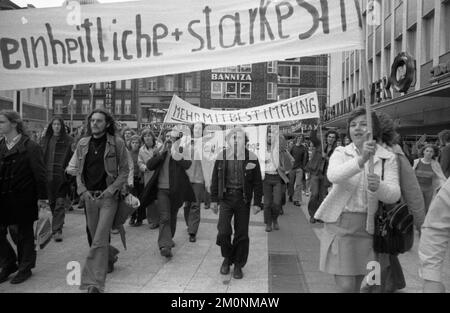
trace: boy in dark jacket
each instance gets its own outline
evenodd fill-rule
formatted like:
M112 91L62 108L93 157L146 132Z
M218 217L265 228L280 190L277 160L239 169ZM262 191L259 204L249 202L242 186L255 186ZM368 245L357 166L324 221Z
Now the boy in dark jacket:
M249 238L248 233L249 229L250 209L253 194L254 205L253 210L257 211L261 210L262 186L262 180L260 166L259 162L256 156L248 151L245 147L247 140L244 130L241 128L234 128L227 136L228 147L223 152L223 158L216 160L213 171L211 189L211 208L216 215L219 209L217 201L220 207L218 226L217 245L221 246L221 252L224 259L220 271L221 274L226 275L230 272L230 266L234 264L233 278L238 279L243 278L242 267L244 267L247 261L249 250ZM231 220L234 215L234 238L231 242L232 231Z

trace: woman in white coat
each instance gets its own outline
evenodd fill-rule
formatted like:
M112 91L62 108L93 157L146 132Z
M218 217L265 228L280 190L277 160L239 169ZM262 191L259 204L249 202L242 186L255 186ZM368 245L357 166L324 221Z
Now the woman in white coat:
M366 111L362 106L352 112L348 120L348 134L352 141L348 146L336 148L330 159L327 175L329 180L333 185L330 192L317 211L314 217L325 222L321 238L320 259L320 270L335 276L335 280L339 292L359 292L363 278L368 274L367 266L370 262L375 260L373 249L374 217L377 210L379 201L391 204L399 201L400 195L398 168L395 155L376 143L381 133L379 123L375 114L372 115L374 141L369 141L369 133L367 128ZM369 159L374 156L374 174L369 173ZM384 180L380 179L384 160Z

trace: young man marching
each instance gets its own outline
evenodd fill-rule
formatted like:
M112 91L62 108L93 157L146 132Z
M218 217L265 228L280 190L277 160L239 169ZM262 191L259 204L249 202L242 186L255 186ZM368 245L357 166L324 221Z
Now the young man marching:
M106 277L111 250L116 250L109 245L109 236L118 205L118 195L121 189L126 182L129 172L127 151L123 140L115 136L115 123L110 113L101 109L95 109L88 117L87 137L80 140L76 148L77 159L77 178L78 192L85 201L86 205L86 215L89 232L93 240L82 273L80 290L87 289L89 293L96 293L104 291Z
M242 269L245 265L247 261L249 250L249 229L250 209L253 192L254 194L254 206L253 210L261 210L262 186L262 179L259 161L255 155L245 148L247 139L243 128L234 128L227 136L228 147L223 152L223 158L216 160L213 171L211 189L211 208L216 215L220 208L218 226L217 245L221 246L221 252L224 259L220 271L221 274L226 275L230 272L230 266L234 264L233 278L237 279L243 279ZM234 215L234 238L231 242L232 230L231 221ZM220 202L219 208L217 202Z

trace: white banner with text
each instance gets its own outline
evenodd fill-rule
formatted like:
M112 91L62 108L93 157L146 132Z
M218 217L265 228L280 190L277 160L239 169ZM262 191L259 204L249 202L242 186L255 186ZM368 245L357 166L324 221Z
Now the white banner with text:
M320 116L317 92L313 92L308 94L277 102L256 107L230 111L204 109L193 105L174 95L167 113L164 120L165 123L184 123L189 124L199 122L209 125L214 124L218 125L267 124L302 120L316 118Z
M74 1L68 1L68 5L63 7L0 11L0 90L11 90L132 79L203 70L242 64L249 64L312 55L326 54L343 50L363 49L362 20L359 0L206 0L153 0L130 2L87 5L80 5Z

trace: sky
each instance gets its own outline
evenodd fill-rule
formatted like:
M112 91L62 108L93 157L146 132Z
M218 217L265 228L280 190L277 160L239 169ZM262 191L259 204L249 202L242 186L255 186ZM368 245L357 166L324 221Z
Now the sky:
M26 4L31 4L37 8L52 7L60 7L64 0L10 0L14 3L20 6L21 7L25 7L28 5ZM119 2L138 1L136 0L99 0L100 3L108 3Z

